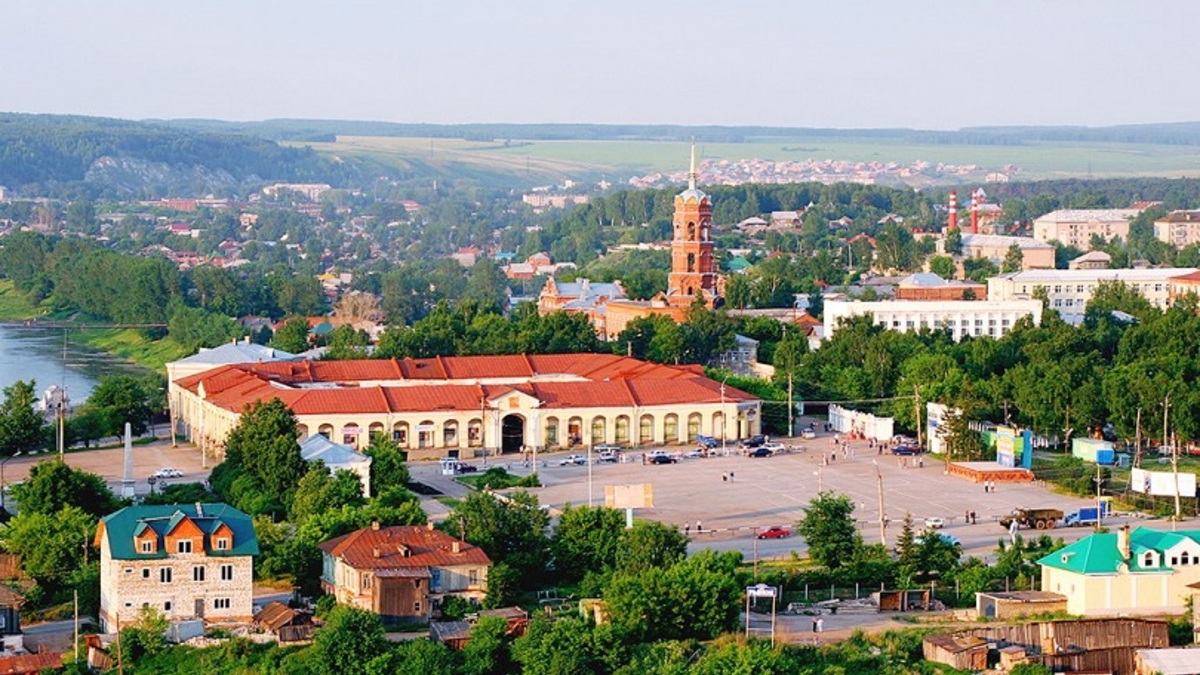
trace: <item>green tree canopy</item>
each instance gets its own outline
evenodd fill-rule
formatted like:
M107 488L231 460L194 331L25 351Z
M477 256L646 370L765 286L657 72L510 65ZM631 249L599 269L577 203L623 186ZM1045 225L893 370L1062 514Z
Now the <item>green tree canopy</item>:
M809 506L805 507L805 515L797 524L797 530L808 544L810 556L819 563L831 569L836 569L847 564L853 559L855 552L862 542L853 517L855 506L850 497L826 491L819 494L810 501Z

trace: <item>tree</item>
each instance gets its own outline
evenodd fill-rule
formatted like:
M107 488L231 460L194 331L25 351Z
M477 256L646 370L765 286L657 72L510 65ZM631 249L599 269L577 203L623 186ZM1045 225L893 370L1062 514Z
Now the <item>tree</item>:
M124 662L135 662L146 656L151 656L160 652L166 647L166 634L170 624L169 619L157 608L149 606L144 606L139 610L137 622L131 626L120 629L121 635L121 657Z
M123 435L124 423L129 422L133 435L140 436L147 431L153 410L150 403L151 397L141 380L128 375L110 375L102 378L89 396L85 406L101 411L107 423L104 428L104 435L119 436Z
M929 263L929 268L930 272L946 280L953 280L957 274L957 269L952 257L944 255L941 255L930 258Z
M1007 250L1002 262L1001 268L1001 272L1006 273L1022 271L1024 255L1019 245L1014 242Z
M370 475L371 496L379 495L389 488L399 487L406 488L410 480L410 474L405 459L405 454L399 445L382 432L373 434L365 454L371 458Z
M482 616L471 629L470 638L462 650L463 664L462 672L466 675L504 675L513 671L506 634L508 630L508 623L503 617L493 616Z
M13 496L20 505L20 513L55 514L65 507L75 507L96 518L102 517L121 508L122 502L116 498L107 484L100 476L72 468L56 458L40 462L32 467L28 479L22 484L11 487Z
M290 520L298 524L303 523L310 516L346 506L359 507L366 503L362 493L362 485L358 475L345 469L338 470L335 475L330 474L323 461L318 460L309 464L308 472L299 480L289 513Z
M258 401L248 405L242 414L238 424L226 439L226 460L214 470L210 480L214 489L223 499L248 512L286 511L290 508L298 483L308 468L300 455L297 424L294 415L279 398L264 402Z
M961 461L981 459L987 450L980 434L969 427L969 420L962 410L955 408L949 408L946 413L943 420L943 444L949 461L957 460Z
M855 525L853 514L855 506L848 496L825 491L813 498L805 509L805 515L797 524L797 530L805 539L809 547L809 554L814 560L830 569L836 569L850 562L856 550L861 544L861 537Z
M561 514L551 542L551 551L556 571L566 580L579 580L589 571L599 572L615 567L625 528L624 515L619 510L602 507L573 506L567 505Z
M291 353L296 354L306 351L309 347L308 339L309 329L307 318L301 316L295 316L290 318L275 332L270 343L272 347Z
M540 616L531 621L525 634L513 642L512 653L515 661L522 665L521 674L526 675L584 675L606 671L601 658L601 648L597 643L599 628L590 625L580 618L567 615L552 622Z
M366 664L365 671L366 675L457 675L460 667L456 652L447 648L441 644L425 639L403 641L391 646L386 653L376 657Z
M503 563L518 571L522 582L528 583L540 578L546 566L549 550L549 542L545 534L550 517L539 507L537 497L526 492L520 491L510 494L503 503L493 495L475 492L459 503L445 521L445 526L454 534L483 549L495 563Z
M617 553L617 567L624 571L633 571L654 568L669 567L685 558L688 539L674 527L657 521L636 520L632 528L623 531Z
M665 568L655 567L614 573L604 593L614 631L624 640L640 642L663 640L711 639L735 626L738 619L742 588L737 568L742 558L737 552L718 553L711 551L703 551Z
M0 540L7 551L21 556L21 566L26 573L43 583L61 583L65 578L82 565L85 548L90 546L96 523L95 517L74 506L67 505L50 512L45 512L22 509L15 517L0 529Z
M361 672L365 664L384 653L388 647L381 619L378 614L355 608L339 605L326 617L325 625L316 631L311 652L313 669L319 675L345 675L349 673Z
M44 419L34 411L33 407L37 399L35 380L18 381L4 388L4 400L0 407L0 454L8 456L43 446L46 441Z

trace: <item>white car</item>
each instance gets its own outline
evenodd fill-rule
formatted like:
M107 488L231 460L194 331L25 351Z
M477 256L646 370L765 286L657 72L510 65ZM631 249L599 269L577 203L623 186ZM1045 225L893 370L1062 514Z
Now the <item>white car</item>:
M688 451L683 455L685 459L694 459L705 458L708 452L706 448L701 447Z
M931 529L940 529L945 526L945 522L943 518L939 517L930 517L924 519L925 527Z
M157 478L178 478L183 476L183 473L177 469L168 467L164 467L156 471L154 475Z
M812 428L807 428L801 431L801 436L806 439L812 439L816 438L816 433Z
M582 455L573 455L568 456L560 461L559 464L563 466L570 465L587 465L587 458Z
M767 442L759 447L769 450L773 454L778 454L786 452L786 448L783 444L775 442Z

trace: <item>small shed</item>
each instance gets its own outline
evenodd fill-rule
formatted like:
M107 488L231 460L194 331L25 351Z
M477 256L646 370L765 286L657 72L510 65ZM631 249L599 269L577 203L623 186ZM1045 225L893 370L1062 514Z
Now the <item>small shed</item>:
M255 626L262 631L275 635L280 643L293 643L311 640L313 631L312 617L309 613L291 608L281 602L273 601L264 606L254 617Z
M985 669L987 665L988 642L982 638L968 635L942 634L926 636L923 640L923 655L926 660L942 663L961 670L977 671Z
M1042 591L1017 591L1013 592L980 592L976 594L976 610L979 617L1003 619L1059 612L1065 612L1067 608L1067 597L1061 594Z
M469 639L473 624L466 621L447 621L445 622L430 622L430 639L435 642L443 644L451 649L460 650L464 648Z
M872 600L880 611L900 611L929 610L931 602L930 589L907 589L905 590L883 590L872 593Z
M1138 649L1135 656L1135 675L1194 675L1200 672L1200 649L1192 648L1171 648L1169 649Z
M999 650L1000 659L999 664L999 668L1004 671L1009 671L1015 666L1027 661L1027 651L1024 647L1015 645L1010 645Z
M484 610L478 613L478 617L495 616L503 618L507 621L508 627L506 635L511 638L516 638L524 635L528 627L529 617L528 612L521 608L516 606Z

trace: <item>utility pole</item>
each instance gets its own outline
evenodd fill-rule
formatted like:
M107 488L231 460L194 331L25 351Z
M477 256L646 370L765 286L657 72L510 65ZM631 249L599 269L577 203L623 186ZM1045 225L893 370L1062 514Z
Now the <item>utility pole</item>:
M1095 529L1098 533L1101 529L1102 525L1102 517L1103 513L1102 508L1101 486L1102 482L1101 466L1099 462L1096 463L1096 474L1095 478L1096 488L1096 495L1097 517Z
M788 378L788 436L795 436L795 430L793 420L793 411L794 405L793 400L793 374L789 371ZM721 414L724 414L723 409Z
M921 404L919 389L919 385L914 385L915 419L917 446L918 452L922 447L922 441L921 418L920 410Z
M77 663L79 659L79 612L78 591L77 589L73 592L74 604L74 659Z
M1139 406L1137 410L1135 429L1135 452L1133 462L1133 468L1139 468L1142 451L1141 438L1141 420L1142 410Z
M887 520L885 514L883 483L882 473L879 468L877 461L872 460L875 465L877 473L877 484L880 532L881 544L886 548L887 543L886 538L886 532Z

